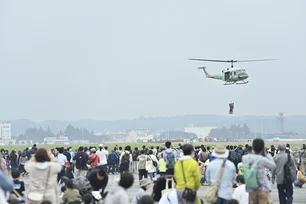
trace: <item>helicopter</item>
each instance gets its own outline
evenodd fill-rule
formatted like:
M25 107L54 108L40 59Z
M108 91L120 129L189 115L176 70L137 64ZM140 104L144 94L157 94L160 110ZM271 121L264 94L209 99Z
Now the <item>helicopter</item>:
M231 67L223 69L221 74L212 75L210 74L206 71L206 67L200 67L198 68L203 70L207 78L210 78L225 81L224 85L231 85L235 84L238 85L247 84L248 82L247 80L249 76L246 72L246 70L241 68L236 68L234 67L234 63L247 62L264 61L268 61L274 60L276 59L266 59L246 60L223 60L203 59L198 59L190 58L189 60L201 61L214 62L231 63Z

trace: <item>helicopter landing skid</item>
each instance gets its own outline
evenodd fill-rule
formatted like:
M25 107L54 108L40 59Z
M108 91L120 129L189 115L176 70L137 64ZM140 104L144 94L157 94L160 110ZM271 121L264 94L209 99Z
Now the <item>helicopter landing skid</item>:
M227 82L223 85L234 85L236 83L234 82Z
M241 83L236 83L236 85L248 84L248 81L243 80Z

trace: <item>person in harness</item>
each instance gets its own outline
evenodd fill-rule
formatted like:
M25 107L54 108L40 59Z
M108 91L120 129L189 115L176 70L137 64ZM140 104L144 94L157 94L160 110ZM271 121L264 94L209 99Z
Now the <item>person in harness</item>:
M229 114L233 114L234 108L234 104L235 103L231 102L229 104Z

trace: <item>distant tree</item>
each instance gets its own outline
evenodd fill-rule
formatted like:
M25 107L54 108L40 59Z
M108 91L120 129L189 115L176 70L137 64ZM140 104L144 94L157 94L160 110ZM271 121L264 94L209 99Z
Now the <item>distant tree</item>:
M209 137L214 137L218 139L218 140L222 140L227 138L227 137L231 135L230 131L225 127L221 128L217 128L211 129L210 134L209 132Z

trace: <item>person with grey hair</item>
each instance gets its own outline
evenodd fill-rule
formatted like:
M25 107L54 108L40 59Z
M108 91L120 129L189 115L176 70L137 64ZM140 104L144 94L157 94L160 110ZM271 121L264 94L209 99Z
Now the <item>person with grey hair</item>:
M280 144L279 143L278 148L280 152L274 158L274 162L275 160L276 167L272 172L272 182L274 183L275 178L276 176L277 190L278 188L279 200L280 204L292 204L293 198L293 187L292 183L295 181L296 177L296 168L294 158L290 153L291 152L286 152L286 144ZM286 178L290 178L291 179L286 179Z

